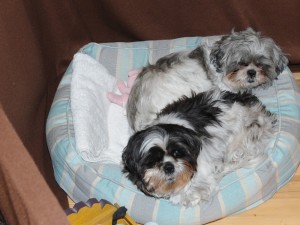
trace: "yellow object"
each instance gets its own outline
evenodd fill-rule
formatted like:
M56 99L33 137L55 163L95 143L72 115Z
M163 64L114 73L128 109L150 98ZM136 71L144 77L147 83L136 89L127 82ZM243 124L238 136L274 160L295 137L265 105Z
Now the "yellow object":
M104 205L102 201L100 201L89 206L83 203L80 203L84 206L79 208L80 209L68 215L68 221L69 221L71 225L112 225L113 223L113 216L117 211L119 208L118 204L114 205L113 205L105 201ZM122 218L118 219L115 224L132 225L138 225L133 221L135 220L131 219L127 214ZM76 208L76 205L73 207Z

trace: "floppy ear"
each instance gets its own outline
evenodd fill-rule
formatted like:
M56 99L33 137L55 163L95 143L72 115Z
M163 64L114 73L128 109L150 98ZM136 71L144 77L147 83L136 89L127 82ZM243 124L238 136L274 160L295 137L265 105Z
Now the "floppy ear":
M210 56L210 63L212 63L216 69L217 72L222 72L222 65L221 61L225 54L223 50L221 48L221 44L222 40L220 40L215 43L213 48L212 49L209 58Z
M127 178L133 182L134 184L141 179L141 175L139 174L138 169L139 166L134 157L133 152L126 147L123 152L122 156L123 164L123 169L122 171L125 175L126 173Z
M126 146L123 151L122 158L123 165L123 169L122 172L124 173L128 173L130 172L130 168L131 166L129 165L131 161L132 163L133 159L130 160L129 158L131 158L131 155L128 149L128 146Z
M123 172L125 173L129 173L128 177L130 178L128 179L134 179L133 175L137 173L139 170L139 162L141 158L141 154L140 152L141 144L143 143L143 139L142 135L145 132L141 131L132 135L129 139L127 145L124 149L122 154L123 168Z
M276 69L275 69L278 76L281 72L282 72L287 65L288 64L288 60L286 56L281 52L281 49L279 54L277 54L277 63L275 62L277 65L276 64ZM274 51L276 51L275 49Z
M129 143L124 149L122 156L123 164L123 168L122 173L126 174L127 178L141 190L146 194L146 190L145 185L143 181L143 176L139 162L139 156L138 158L139 152L139 148L140 148L139 144L134 141L132 137L131 137L129 141Z

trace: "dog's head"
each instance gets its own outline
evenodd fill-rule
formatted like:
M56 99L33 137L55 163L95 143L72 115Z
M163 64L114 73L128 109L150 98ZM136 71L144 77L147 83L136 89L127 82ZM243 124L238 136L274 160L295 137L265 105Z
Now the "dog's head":
M281 50L272 39L264 36L250 28L240 32L233 32L229 35L224 36L218 41L214 45L210 54L210 60L213 64L218 72L223 74L222 81L231 89L235 91L251 89L260 86L267 86L271 85L273 80L283 71L288 62L286 57Z
M134 134L129 140L128 144L125 148L122 157L124 168L123 172L128 173L128 177L141 191L150 196L166 198L180 190L187 185L197 170L197 158L200 152L201 146L201 142L195 132L182 126L171 124L158 124L160 125L155 125Z

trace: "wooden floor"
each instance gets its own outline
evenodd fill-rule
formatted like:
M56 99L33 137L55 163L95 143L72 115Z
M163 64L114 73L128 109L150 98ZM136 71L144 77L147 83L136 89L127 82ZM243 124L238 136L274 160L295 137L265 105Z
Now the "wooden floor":
M300 85L300 72L296 72L298 73L294 73L294 75L298 84L299 87Z

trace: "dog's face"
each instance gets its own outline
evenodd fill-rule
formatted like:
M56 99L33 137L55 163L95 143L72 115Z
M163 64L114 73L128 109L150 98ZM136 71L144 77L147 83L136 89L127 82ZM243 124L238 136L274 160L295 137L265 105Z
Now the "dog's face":
M234 32L230 35L225 36L219 41L215 43L210 54L210 60L214 65L217 71L218 72L223 74L222 81L230 88L235 91L251 89L260 86L267 86L271 85L273 80L283 71L288 62L288 61L281 50L274 42L271 38L265 37L249 28L247 30L239 32Z
M123 153L122 157L124 165L124 172L128 173L128 178L142 191L148 195L156 197L162 197L166 198L180 190L190 181L197 169L197 160L201 147L201 142L196 133L191 130L178 125L166 124L159 124L138 132L131 137Z

